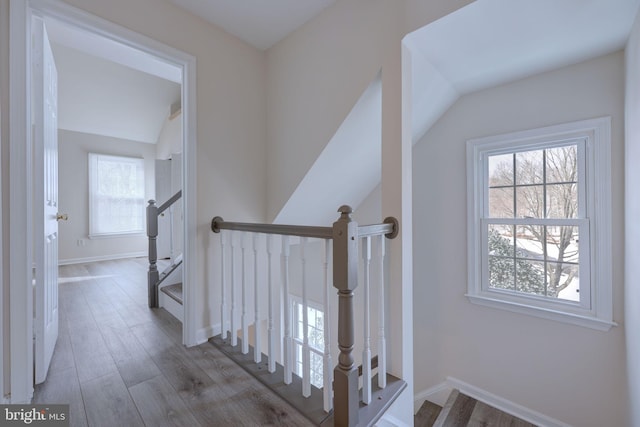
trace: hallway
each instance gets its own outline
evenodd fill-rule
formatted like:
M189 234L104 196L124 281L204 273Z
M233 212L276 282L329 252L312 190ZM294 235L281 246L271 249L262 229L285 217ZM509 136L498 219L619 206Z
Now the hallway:
M305 418L252 378L208 343L186 349L181 343L181 323L162 309L148 309L147 304L146 279L146 258L129 259L63 266L59 268L60 332L46 382L35 387L34 403L70 403L71 426L253 426L273 425L282 426L297 426L310 425Z

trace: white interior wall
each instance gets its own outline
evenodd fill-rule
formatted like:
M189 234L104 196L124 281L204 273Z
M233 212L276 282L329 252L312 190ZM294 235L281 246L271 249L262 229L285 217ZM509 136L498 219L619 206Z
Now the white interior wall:
M625 314L627 358L627 375L629 386L629 400L630 416L629 425L640 425L640 405L636 405L640 400L640 287L638 281L640 274L640 265L637 261L640 255L640 193L636 184L640 181L640 48L640 15L638 15L626 48L625 127L625 240Z
M163 160L170 159L172 154L182 153L182 114L180 113L173 117L168 117L163 123L156 146L156 153L157 159L161 159Z
M380 69L385 55L386 39L396 37L391 35L389 19L402 4L392 5L378 1L350 0L332 4L318 16L267 51L268 177L268 217L273 220L335 133L361 95L373 80Z
M623 54L618 52L597 59L463 97L436 123L414 149L415 282L414 293L415 332L416 378L416 393L434 386L450 376L572 425L586 426L627 425L626 377L623 314L622 264L623 246L623 87L624 77ZM474 305L464 296L467 288L466 247L466 201L465 142L469 139L607 115L612 116L613 284L614 320L621 325L605 333L585 328Z
M89 192L88 153L94 153L145 158L145 200L155 199L155 186L154 173L155 145L98 135L62 130L58 131L59 169L59 210L69 215L68 221L59 221L59 255L60 263L80 262L121 257L128 255L142 256L147 254L148 241L145 235L89 239Z

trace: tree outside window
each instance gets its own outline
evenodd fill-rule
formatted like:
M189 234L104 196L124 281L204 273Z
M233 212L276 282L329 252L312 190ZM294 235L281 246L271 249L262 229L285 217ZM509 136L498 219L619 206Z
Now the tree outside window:
M548 297L579 301L579 250L578 225L549 225L525 224L490 224L488 232L489 258L489 287L515 291ZM579 213L578 194L578 146L573 144L552 148L489 156L489 216L493 218L552 219L576 219Z

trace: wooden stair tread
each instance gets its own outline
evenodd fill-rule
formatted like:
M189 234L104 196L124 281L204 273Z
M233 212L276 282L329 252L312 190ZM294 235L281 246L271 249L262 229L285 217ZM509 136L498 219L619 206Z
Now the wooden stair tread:
M183 303L183 288L182 283L178 283L160 288L160 291L164 293L177 302L182 305Z
M436 404L429 401L425 401L422 405L419 410L414 417L414 427L430 427L434 425L435 421L443 408Z
M424 426L447 427L487 426L500 427L535 427L535 425L499 410L464 394L454 388L445 405L433 424L419 424Z

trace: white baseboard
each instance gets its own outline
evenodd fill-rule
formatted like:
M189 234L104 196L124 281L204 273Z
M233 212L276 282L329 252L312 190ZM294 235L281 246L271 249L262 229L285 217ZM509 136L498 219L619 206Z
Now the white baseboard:
M126 253L107 255L91 257L75 258L63 259L59 260L58 265L65 265L85 263L104 261L115 260L129 258L146 257L148 254L145 252L133 252L131 253Z
M414 415L419 410L423 403L427 400L440 406L444 406L448 397L453 389L446 381L435 386L416 394L414 397Z
M421 392L415 395L414 404L417 411L424 401L428 400L441 406L445 403L449 393L454 389L458 389L462 393L502 411L512 415L535 425L550 427L570 427L570 425L496 395L460 380L448 376L444 382ZM442 396L446 394L443 400Z
M375 423L375 427L409 427L408 425L395 417L394 416L385 414L382 418Z

